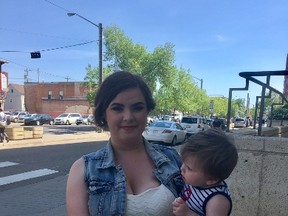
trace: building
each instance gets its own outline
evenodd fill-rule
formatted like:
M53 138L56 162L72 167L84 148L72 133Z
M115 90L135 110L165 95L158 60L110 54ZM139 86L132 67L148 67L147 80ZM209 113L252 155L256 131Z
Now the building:
M4 102L4 106L3 106L5 111L25 111L25 104L24 97L25 99L24 90L24 85L16 84L9 84L8 87L8 89L5 96Z
M61 113L74 112L85 114L92 113L92 111L86 96L89 91L89 88L84 86L82 82L57 82L47 83L29 82L25 82L24 85L25 98L25 102L26 110L30 113L43 113L48 114L55 118Z

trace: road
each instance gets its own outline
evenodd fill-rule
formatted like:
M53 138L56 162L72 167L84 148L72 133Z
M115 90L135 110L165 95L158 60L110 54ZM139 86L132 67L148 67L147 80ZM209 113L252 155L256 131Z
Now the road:
M19 148L4 149L0 150L0 215L3 216L29 216L62 216L66 215L65 196L65 191L67 176L69 169L73 162L84 154L97 150L105 145L107 141L99 141L79 142L66 144ZM44 133L68 133L75 133L75 130L80 131L84 131L91 130L91 128L84 126L44 126Z

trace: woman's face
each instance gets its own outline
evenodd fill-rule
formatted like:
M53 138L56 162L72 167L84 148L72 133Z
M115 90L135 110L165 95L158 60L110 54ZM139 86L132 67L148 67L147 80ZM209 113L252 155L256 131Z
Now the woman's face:
M111 102L106 110L105 116L111 136L112 142L123 141L131 141L137 139L142 139L142 132L144 131L147 121L147 117L148 113L147 109L147 105L143 94L139 88L133 88L122 91L118 94Z

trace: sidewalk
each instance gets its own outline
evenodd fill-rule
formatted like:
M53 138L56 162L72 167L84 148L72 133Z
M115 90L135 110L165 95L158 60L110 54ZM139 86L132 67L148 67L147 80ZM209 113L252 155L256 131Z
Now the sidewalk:
M18 148L36 146L55 145L71 143L77 142L100 141L108 140L110 136L110 132L106 132L98 133L94 131L93 131L91 132L76 132L73 134L60 134L44 133L42 138L36 139L30 139L14 140L10 140L8 144L5 140L3 143L0 143L0 150L3 149Z

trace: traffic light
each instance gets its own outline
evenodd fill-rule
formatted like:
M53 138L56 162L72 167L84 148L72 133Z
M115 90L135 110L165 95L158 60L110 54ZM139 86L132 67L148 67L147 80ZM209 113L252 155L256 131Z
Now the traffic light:
M31 57L32 59L37 58L41 58L41 53L39 52L31 52L30 55L31 53Z

